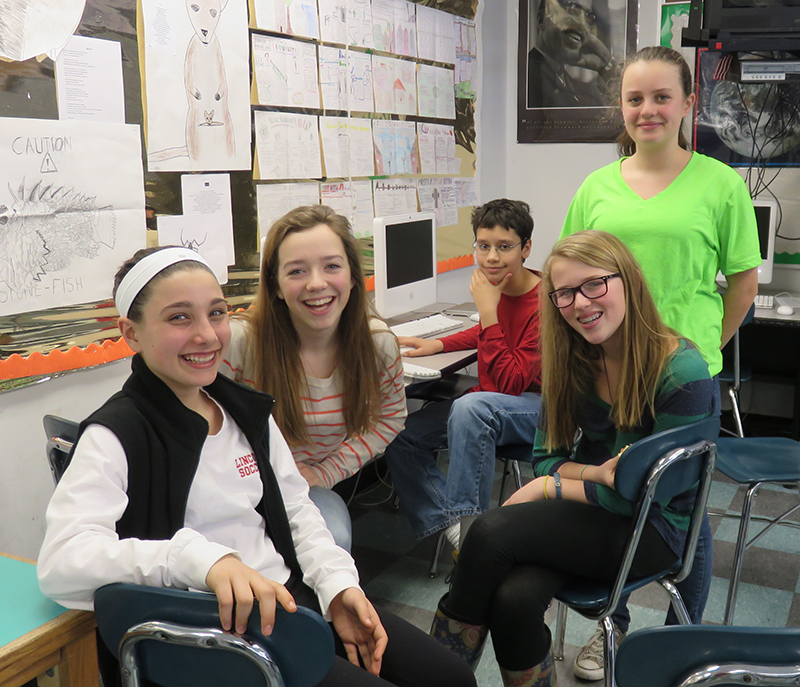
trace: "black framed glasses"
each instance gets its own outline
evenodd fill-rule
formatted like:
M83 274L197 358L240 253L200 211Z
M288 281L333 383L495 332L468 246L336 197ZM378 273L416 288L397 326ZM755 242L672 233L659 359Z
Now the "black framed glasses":
M608 280L613 278L620 277L620 273L615 273L590 279L582 283L576 287L559 289L548 293L548 295L554 305L559 309L567 307L573 304L577 292L579 292L585 297L589 299L597 299L607 294L608 290Z

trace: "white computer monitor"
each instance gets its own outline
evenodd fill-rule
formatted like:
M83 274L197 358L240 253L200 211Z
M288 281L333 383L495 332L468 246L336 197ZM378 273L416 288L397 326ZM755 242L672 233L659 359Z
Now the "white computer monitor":
M373 225L375 283L375 304L380 316L388 318L436 304L437 292L436 222L434 213L412 213L410 214L375 218Z
M776 200L772 198L757 198L753 200L756 216L762 262L758 269L758 284L768 284L772 281L774 258L775 242L777 231L778 205Z

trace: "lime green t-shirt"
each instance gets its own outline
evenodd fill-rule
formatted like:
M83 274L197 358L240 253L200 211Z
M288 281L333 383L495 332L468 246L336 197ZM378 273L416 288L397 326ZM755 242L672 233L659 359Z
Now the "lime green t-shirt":
M695 152L688 164L667 189L646 201L635 194L622 179L620 160L593 172L582 184L571 204L560 237L588 229L598 229L614 234L628 246L641 267L658 310L665 323L696 344L708 364L710 375L716 375L722 368L721 343L723 304L715 283L717 272L729 275L757 267L761 262L755 215L747 188L739 174L723 163Z

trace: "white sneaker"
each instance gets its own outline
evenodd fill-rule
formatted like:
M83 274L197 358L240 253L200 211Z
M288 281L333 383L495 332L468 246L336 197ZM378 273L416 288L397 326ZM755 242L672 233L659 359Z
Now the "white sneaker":
M460 532L460 522L457 522L445 529L445 536L448 542L452 545L455 550L459 550Z
M596 681L604 678L604 637L602 627L598 628L587 643L582 647L575 660L573 668L574 674L578 677L590 681ZM618 647L625 636L615 625L614 628L616 644Z

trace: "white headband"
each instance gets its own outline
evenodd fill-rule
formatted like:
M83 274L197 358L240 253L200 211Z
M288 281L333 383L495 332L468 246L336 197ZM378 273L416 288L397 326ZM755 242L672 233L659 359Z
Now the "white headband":
M198 253L188 248L172 247L149 254L134 265L128 273L124 276L117 289L115 303L120 316L127 317L134 300L150 280L170 265L185 261L193 261L201 263L211 270L210 264Z

